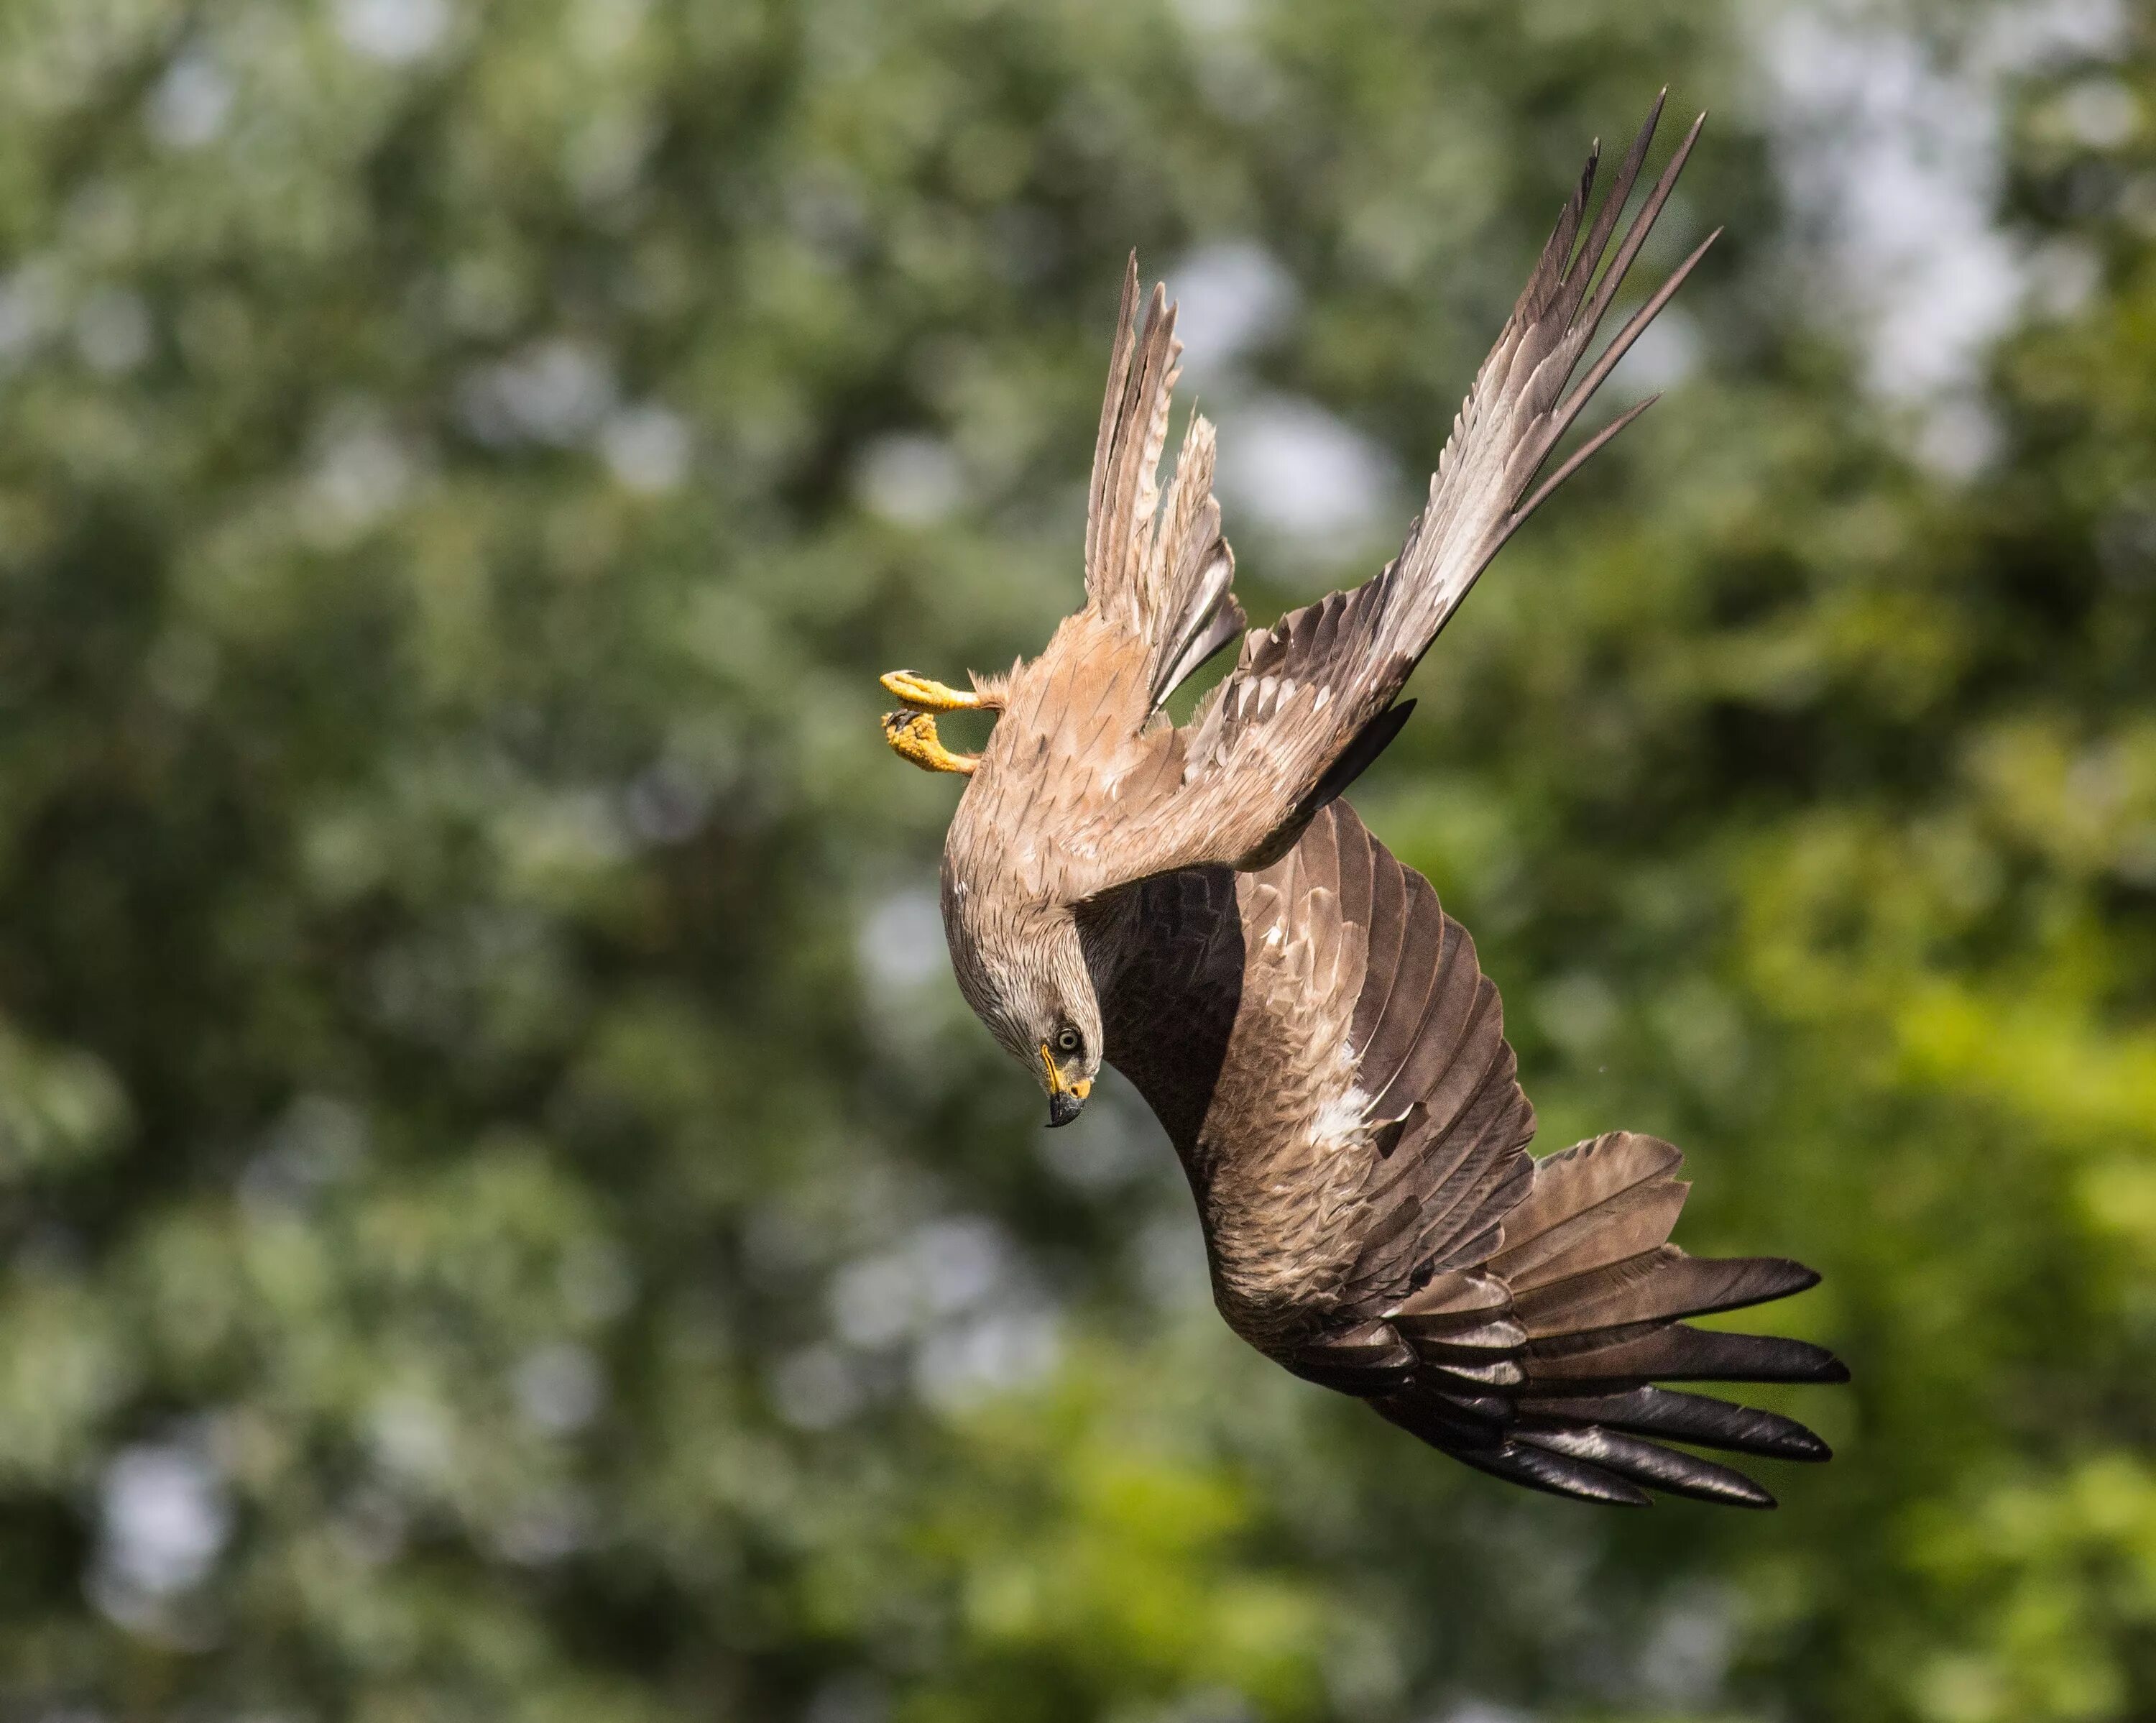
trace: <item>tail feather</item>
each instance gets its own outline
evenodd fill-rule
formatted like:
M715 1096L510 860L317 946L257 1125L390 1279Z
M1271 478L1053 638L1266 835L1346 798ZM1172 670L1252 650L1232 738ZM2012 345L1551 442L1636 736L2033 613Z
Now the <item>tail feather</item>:
M1625 1324L1729 1310L1779 1299L1817 1283L1815 1272L1778 1258L1698 1259L1666 1243L1652 1250L1566 1278L1515 1292L1514 1314L1532 1337L1577 1333Z
M1452 1451L1465 1463L1517 1484L1548 1493L1614 1505L1648 1506L1651 1501L1645 1491L1614 1472L1543 1448L1509 1440L1496 1448L1481 1450L1463 1448Z
M1783 1416L1707 1396L1649 1386L1600 1396L1535 1398L1527 1404L1536 1417L1569 1425L1590 1425L1631 1434L1681 1441L1691 1445L1789 1460L1819 1463L1832 1457L1828 1445L1803 1425Z
M1681 1153L1667 1142L1640 1134L1613 1131L1538 1161L1535 1183L1525 1199L1505 1216L1506 1247L1488 1266L1517 1285L1561 1278L1653 1247L1666 1239L1690 1186L1670 1176L1681 1163Z
M1409 1382L1373 1402L1388 1418L1481 1468L1542 1489L1602 1502L1643 1503L1649 1489L1740 1507L1773 1507L1774 1497L1741 1472L1664 1444L1674 1443L1773 1458L1815 1461L1828 1457L1826 1444L1795 1421L1724 1401L1654 1386L1655 1381L1840 1381L1848 1372L1830 1352L1800 1340L1696 1329L1679 1319L1778 1299L1812 1286L1819 1277L1801 1264L1779 1258L1698 1259L1666 1241L1688 1186L1673 1176L1682 1158L1672 1146L1652 1138L1618 1132L1535 1163L1531 1187L1505 1216L1496 1252L1477 1270L1438 1274L1386 1319L1419 1360ZM1500 1396L1507 1416L1492 1429L1486 1410Z
M1650 1326L1645 1333L1629 1329L1530 1343L1532 1375L1537 1381L1635 1381L1645 1379L1694 1381L1837 1382L1847 1380L1846 1368L1825 1349L1794 1339L1701 1330L1676 1324ZM1607 1344L1612 1332L1622 1337Z
M1519 1443L1587 1462L1656 1489L1731 1505L1770 1509L1776 1504L1773 1495L1745 1475L1732 1468L1602 1427L1522 1427L1514 1439Z
M1513 1247L1543 1234L1562 1222L1584 1215L1620 1192L1672 1173L1682 1165L1682 1153L1666 1141L1640 1133L1614 1130L1540 1159L1536 1189L1507 1216L1507 1236Z

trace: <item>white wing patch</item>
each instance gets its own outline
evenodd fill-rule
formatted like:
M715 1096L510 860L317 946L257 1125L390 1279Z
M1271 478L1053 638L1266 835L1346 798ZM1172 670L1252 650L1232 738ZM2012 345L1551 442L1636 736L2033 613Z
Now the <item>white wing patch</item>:
M1367 1114L1373 1098L1358 1086L1352 1086L1322 1103L1312 1118L1310 1128L1312 1139L1322 1146L1335 1150L1360 1141L1368 1129Z

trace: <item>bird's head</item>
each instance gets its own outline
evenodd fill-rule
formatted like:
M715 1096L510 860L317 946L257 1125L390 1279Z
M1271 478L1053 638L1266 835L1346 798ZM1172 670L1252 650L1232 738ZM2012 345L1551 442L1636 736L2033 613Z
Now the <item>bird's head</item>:
M1058 1127L1075 1120L1090 1093L1102 1060L1103 1040L1100 1007L1074 922L1064 913L1042 927L1022 966L1023 972L1010 1001L1014 1009L1014 1033L998 1036L1027 1066L1047 1097L1049 1126Z
M1065 1014L1042 1021L1043 1032L1037 1045L1038 1076L1048 1100L1048 1124L1053 1128L1075 1120L1090 1094L1100 1060L1095 1042ZM1053 1034L1045 1032L1050 1021L1054 1021Z
M1079 1116L1102 1063L1104 1042L1100 1005L1075 921L1067 909L1044 908L1035 912L994 919L988 925L952 929L954 967L969 1003L1008 1052L1029 1070L1047 1097L1049 1125L1065 1125Z

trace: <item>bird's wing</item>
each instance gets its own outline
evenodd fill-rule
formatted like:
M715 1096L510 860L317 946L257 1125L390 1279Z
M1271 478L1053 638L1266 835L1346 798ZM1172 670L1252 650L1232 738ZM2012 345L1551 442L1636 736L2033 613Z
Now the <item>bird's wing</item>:
M1127 266L1092 469L1086 540L1086 578L1089 605L1106 623L1146 645L1147 717L1156 712L1177 685L1245 630L1247 620L1232 594L1234 554L1220 532L1220 511L1213 494L1214 428L1201 415L1192 415L1164 499L1158 484L1182 346L1175 336L1176 310L1157 284L1138 326L1139 280L1135 252Z
M1644 163L1663 105L1659 98L1582 240L1598 158L1594 153L1458 416L1400 555L1367 584L1286 615L1272 630L1247 634L1236 666L1182 731L1182 779L1157 812L1126 824L1123 878L1206 862L1258 868L1285 851L1314 811L1344 789L1398 732L1408 709L1394 703L1403 684L1496 552L1562 481L1652 403L1642 401L1591 437L1545 478L1542 471L1596 390L1684 280L1715 235L1692 251L1581 373L1599 327L1674 187L1700 130L1697 120L1604 263L1604 258ZM1111 399L1158 406L1142 445L1157 454L1167 403L1156 378L1173 378L1172 310L1164 331L1155 318L1142 343L1119 341ZM1126 477L1119 456L1095 469L1096 520L1088 554L1118 543L1125 516L1101 499L1146 498L1146 486ZM1135 589L1105 581L1095 585L1096 603ZM1126 295L1126 331L1136 292L1134 276ZM1120 451L1140 446L1134 435L1112 444Z
M1811 1271L1781 1259L1698 1260L1666 1242L1688 1186L1675 1178L1679 1152L1652 1137L1614 1133L1537 1161L1527 1153L1533 1114L1517 1082L1496 989L1425 880L1396 861L1341 801L1316 814L1290 854L1260 872L1194 869L1139 882L1087 909L1086 929L1102 989L1107 1055L1155 1108L1188 1170L1207 1232L1217 1297L1231 1324L1297 1375L1369 1401L1383 1416L1470 1464L1533 1487L1602 1501L1640 1503L1649 1489L1751 1506L1772 1499L1744 1475L1664 1443L1793 1458L1825 1458L1825 1447L1801 1426L1773 1414L1656 1386L1658 1381L1835 1381L1845 1374L1829 1353L1797 1340L1696 1330L1681 1319L1779 1298L1814 1283Z

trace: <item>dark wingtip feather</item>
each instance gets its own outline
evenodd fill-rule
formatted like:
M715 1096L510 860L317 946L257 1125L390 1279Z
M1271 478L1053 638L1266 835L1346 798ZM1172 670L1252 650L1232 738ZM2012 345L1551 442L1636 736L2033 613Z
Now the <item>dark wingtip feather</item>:
M1659 89L1650 106L1649 111L1640 130L1639 137L1643 144L1650 143L1665 111L1669 93L1669 86L1666 85Z
M1488 1450L1455 1449L1455 1457L1471 1466L1510 1482L1553 1494L1609 1505L1631 1507L1649 1507L1652 1501L1645 1490L1611 1471L1539 1448L1508 1441L1501 1447Z
M1644 1334L1635 1328L1536 1341L1529 1347L1532 1375L1540 1380L1574 1384L1561 1392L1585 1393L1587 1382L1611 1384L1607 1392L1645 1379L1671 1381L1778 1381L1832 1383L1848 1381L1847 1368L1827 1350L1796 1339L1698 1329L1682 1324L1650 1324Z
M1573 1397L1534 1397L1523 1403L1523 1410L1534 1417L1574 1426L1590 1425L1655 1439L1802 1463L1820 1463L1832 1458L1831 1448L1814 1432L1792 1418L1721 1398L1644 1384L1615 1394Z
M1804 1264L1785 1258L1759 1258L1760 1262L1773 1261L1785 1272L1786 1279L1781 1289L1772 1295L1774 1299L1793 1296L1817 1286L1822 1279L1820 1273Z
M1594 435L1561 465L1558 469L1538 486L1531 496L1514 508L1507 531L1517 531L1562 484L1604 447L1660 400L1660 391L1643 399Z
M1514 1440L1599 1467L1647 1488L1725 1505L1769 1510L1776 1505L1774 1498L1754 1480L1733 1468L1615 1432L1591 1427L1520 1428Z

